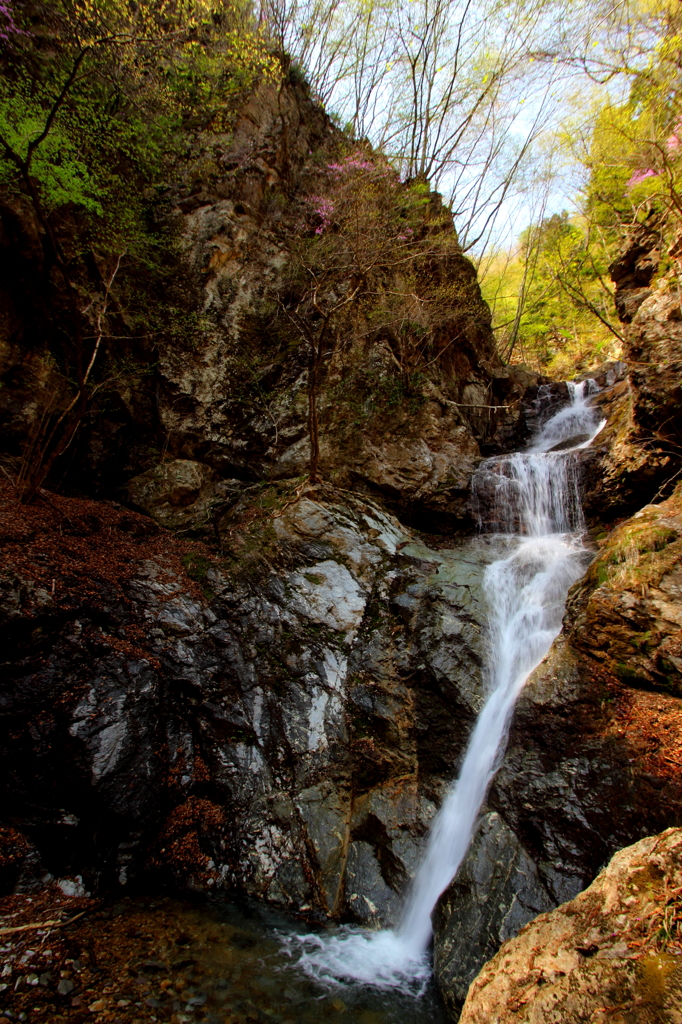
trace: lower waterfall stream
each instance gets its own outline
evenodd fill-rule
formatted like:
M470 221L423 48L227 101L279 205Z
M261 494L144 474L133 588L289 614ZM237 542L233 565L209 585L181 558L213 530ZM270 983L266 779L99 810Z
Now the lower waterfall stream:
M498 535L501 555L486 568L484 584L490 617L489 638L488 695L473 730L459 774L435 818L420 866L410 888L400 923L394 928L374 932L348 927L333 934L289 936L286 941L292 955L299 955L299 966L313 979L330 984L356 983L417 994L423 991L430 977L428 948L431 937L431 913L440 895L451 882L467 852L486 793L500 761L515 701L530 673L544 657L560 629L568 589L582 574L588 554L582 543L584 524L579 495L576 449L588 446L602 426L588 398L597 386L591 381L568 385L570 401L541 426L526 452L484 460L474 475L473 492L481 529Z

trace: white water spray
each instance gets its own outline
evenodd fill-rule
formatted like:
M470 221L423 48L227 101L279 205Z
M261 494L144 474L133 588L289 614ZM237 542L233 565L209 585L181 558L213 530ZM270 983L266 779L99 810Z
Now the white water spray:
M468 849L481 806L500 760L514 703L529 674L543 658L560 629L567 589L583 572L585 551L580 541L584 525L579 498L577 461L572 452L590 442L602 426L586 399L597 387L591 381L569 386L570 403L547 420L526 452L484 461L474 475L473 490L481 528L501 535L506 555L488 566L483 580L490 611L489 695L474 727L460 773L434 821L423 860L414 879L399 927L375 932L347 928L334 935L304 935L295 940L301 952L300 964L311 977L330 983L356 982L417 993L424 988L430 973L427 951L431 936L431 913L438 898L454 877Z

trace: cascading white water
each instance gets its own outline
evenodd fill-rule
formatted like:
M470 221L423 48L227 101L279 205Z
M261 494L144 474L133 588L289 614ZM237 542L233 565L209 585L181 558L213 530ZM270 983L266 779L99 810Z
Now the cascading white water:
M431 913L439 896L454 877L468 849L480 808L499 762L515 700L532 670L539 664L559 631L568 587L583 573L585 551L580 540L584 525L578 491L578 464L573 452L589 443L601 427L586 399L597 386L591 381L569 386L570 403L548 419L526 452L484 461L472 481L481 529L498 533L505 555L488 566L483 580L490 611L489 695L472 733L460 773L434 821L423 860L414 879L399 927L376 932L347 928L334 935L306 935L297 939L301 965L312 978L332 983L355 982L419 993L430 975L427 951L431 935Z

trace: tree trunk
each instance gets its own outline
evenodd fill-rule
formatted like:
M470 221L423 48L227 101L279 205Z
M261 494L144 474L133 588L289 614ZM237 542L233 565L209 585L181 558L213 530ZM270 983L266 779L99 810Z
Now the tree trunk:
M319 462L319 424L317 408L317 380L318 358L317 346L313 346L310 364L308 390L308 421L310 441L309 481L314 484L319 482L318 470Z

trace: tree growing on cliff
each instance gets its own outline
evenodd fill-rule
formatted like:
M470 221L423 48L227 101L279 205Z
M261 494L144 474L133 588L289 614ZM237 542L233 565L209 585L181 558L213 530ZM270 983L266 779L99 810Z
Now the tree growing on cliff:
M506 362L520 359L564 376L601 358L618 356L622 336L615 315L613 290L608 280L610 253L598 231L586 218L564 212L543 218L522 232L517 248L506 259L499 257L491 266L481 288L491 306L500 354Z
M291 275L280 301L280 311L295 328L308 351L308 423L310 443L309 480L319 481L320 437L319 386L327 361L351 339L369 346L380 342L389 354L404 392L414 389L416 376L426 374L430 366L443 360L481 309L476 297L461 280L462 253L452 226L451 215L421 181L404 185L384 157L360 146L324 167L304 205L298 237L288 243Z
M498 215L513 197L554 104L553 90L559 71L533 59L533 52L562 35L569 0L483 0L474 4L469 0L412 0L408 3L390 0L260 0L262 22L305 71L314 91L355 138L366 138L387 153L404 178L429 180L451 203L460 242L465 250L484 245Z

